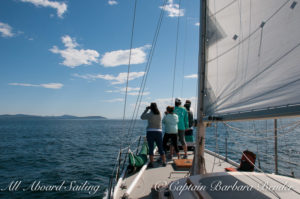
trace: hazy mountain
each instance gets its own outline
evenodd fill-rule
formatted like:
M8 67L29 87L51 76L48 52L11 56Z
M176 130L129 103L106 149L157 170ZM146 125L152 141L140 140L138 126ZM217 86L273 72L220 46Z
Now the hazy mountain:
M4 115L0 115L0 118L5 118L9 119L10 118L21 118L28 119L26 118L37 119L107 119L107 118L100 116L87 116L81 117L69 115L55 116L42 116L30 115L22 114L10 115L6 114Z

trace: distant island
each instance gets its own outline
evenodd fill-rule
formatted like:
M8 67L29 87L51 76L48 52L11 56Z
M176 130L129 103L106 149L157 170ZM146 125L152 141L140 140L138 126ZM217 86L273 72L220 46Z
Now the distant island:
M99 119L104 120L102 119L107 119L107 118L100 116L85 116L81 117L69 115L55 116L38 116L34 115L18 114L12 115L7 114L3 115L0 115L0 119L10 119L14 118L27 119Z

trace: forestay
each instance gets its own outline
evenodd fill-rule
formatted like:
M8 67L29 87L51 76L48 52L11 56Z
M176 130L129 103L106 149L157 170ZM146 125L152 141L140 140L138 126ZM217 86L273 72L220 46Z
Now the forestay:
M229 115L245 113L257 117L266 117L271 111L273 116L299 115L300 109L300 20L300 4L292 0L216 0L208 0L207 39L206 79L205 92L205 105L204 110L206 116L216 116L225 117Z

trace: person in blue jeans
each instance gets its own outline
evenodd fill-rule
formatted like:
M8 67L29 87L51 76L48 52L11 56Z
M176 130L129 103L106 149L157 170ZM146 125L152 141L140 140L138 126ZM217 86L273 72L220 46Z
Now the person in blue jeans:
M141 118L143 120L148 120L147 133L147 135L146 135L149 148L150 163L149 163L148 167L153 167L154 157L153 151L154 149L154 142L155 142L158 148L158 150L161 156L163 166L166 166L166 162L165 153L163 149L162 140L162 125L161 116L160 112L157 107L157 104L153 102L150 106L146 107L145 111L142 113Z

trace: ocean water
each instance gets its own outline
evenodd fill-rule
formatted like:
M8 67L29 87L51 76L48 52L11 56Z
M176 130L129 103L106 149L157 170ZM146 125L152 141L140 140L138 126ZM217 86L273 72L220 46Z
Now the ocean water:
M0 198L102 198L108 183L108 177L112 171L120 144L126 137L123 132L123 123L119 120L47 120L42 119L38 120L26 119L10 119L8 120L0 120L0 191ZM144 134L145 123L138 120L133 137ZM61 188L53 189L53 191L46 190L42 190L43 187L52 185L62 185ZM13 186L17 182L21 182L19 186L12 190Z
M116 162L116 157L121 146L125 146L140 135L144 136L146 124L144 121L137 121L134 131L129 134L124 129L124 123L119 120L81 120L35 119L0 119L0 198L97 198L103 198L108 184L109 177L113 170ZM221 124L207 128L206 143L207 148L225 155L225 138L227 138L227 153L229 158L238 161L241 156L241 151L248 149L259 154L259 164L264 171L273 172L273 156L272 121L267 122L252 122L240 124L230 123L231 127ZM299 164L299 133L298 128L290 130L287 126L286 130L279 130L279 157ZM280 169L287 175L293 171L298 178L300 173L295 164L291 166L287 163L282 161L279 165ZM296 121L280 121L282 126L293 125ZM240 132L232 127L244 129L245 132ZM252 127L259 129L254 132ZM266 128L270 130L259 130Z

